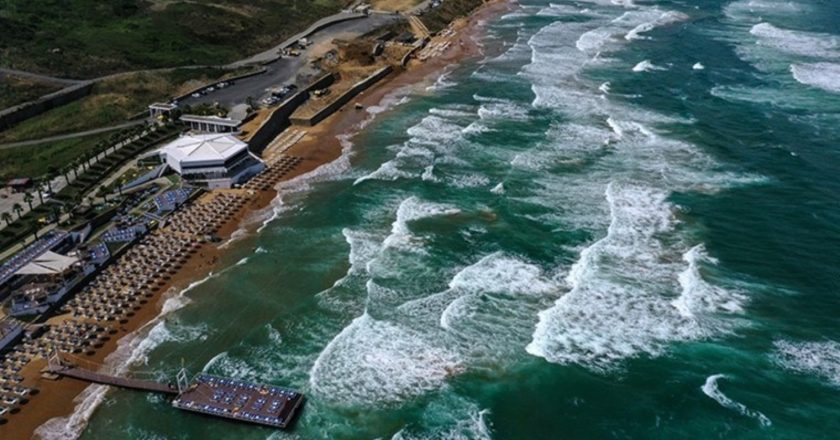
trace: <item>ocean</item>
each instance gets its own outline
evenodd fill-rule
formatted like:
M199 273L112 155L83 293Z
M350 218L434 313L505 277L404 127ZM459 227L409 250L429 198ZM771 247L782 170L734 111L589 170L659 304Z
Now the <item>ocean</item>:
M453 66L430 83L395 91L369 113L378 114L359 135L343 138L345 152L338 161L283 185L259 232L230 245L226 267L168 301L164 316L124 349L128 370L166 380L181 368L294 387L309 397L295 428L285 432L191 415L172 409L164 399L135 392L90 388L75 419L54 421L39 431L50 439L78 435L83 439L675 439L680 438L795 439L840 437L840 100L840 2L811 0L562 1L522 0L514 10L486 25L485 58Z

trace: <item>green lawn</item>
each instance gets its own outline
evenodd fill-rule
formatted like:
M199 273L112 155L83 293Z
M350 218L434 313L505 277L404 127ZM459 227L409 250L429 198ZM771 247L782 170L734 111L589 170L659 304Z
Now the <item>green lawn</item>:
M4 109L11 106L36 99L47 94L62 89L59 85L37 82L12 76L4 76L0 78L0 109Z
M74 161L86 150L91 149L101 140L108 139L111 133L106 133L86 137L66 140L36 145L6 149L0 149L0 181L16 177L35 177L45 174L50 166L61 167Z
M2 0L0 11L0 65L16 68L80 78L90 78L116 72L149 68L226 63L266 49L303 29L321 17L337 12L352 1L348 0L127 0L37 0Z

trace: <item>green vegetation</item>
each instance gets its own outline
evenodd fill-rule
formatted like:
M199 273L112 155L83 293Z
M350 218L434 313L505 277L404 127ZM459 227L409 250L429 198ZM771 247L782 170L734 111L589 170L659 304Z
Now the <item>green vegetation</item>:
M4 149L0 149L0 180L5 180L17 177L37 177L48 173L50 168L57 168L73 162L86 153L94 152L98 144L109 139L112 133L104 133L84 137L64 140L35 145Z
M422 16L421 19L430 31L434 33L442 30L454 20L461 17L469 15L475 9L480 6L483 2L482 0L446 0L440 5Z
M155 101L165 101L178 94L186 92L198 86L220 79L243 73L249 69L235 70L231 71L212 68L182 69L163 72L154 72L123 75L96 83L90 95L66 105L53 109L19 124L7 130L0 132L0 144L24 140L41 138L119 124L125 122L133 116L146 111L147 106Z
M106 2L95 0L3 0L0 14L0 65L26 70L83 78L91 78L114 72L191 65L214 65L234 61L266 49L293 35L321 17L337 12L349 4L351 0L220 0L200 1L174 0L111 0Z
M62 88L58 85L32 81L27 79L11 76L0 77L0 109L4 109L8 107L36 99L42 96L56 91Z
M22 216L13 215L14 220L7 227L0 231L0 249L4 249L33 233L44 225L44 221L49 222L55 221L61 212L70 212L77 208L84 197L100 182L130 159L155 146L176 136L180 130L173 126L168 126L133 142L92 165L86 166L84 171L80 173L74 181L56 194L53 199L42 204ZM56 171L56 174L70 175L65 167ZM131 132L124 132L122 136L129 136Z
M183 113L186 114L204 116L225 116L229 110L223 106L219 105L215 105L207 103L203 103L195 106L185 106L183 109Z

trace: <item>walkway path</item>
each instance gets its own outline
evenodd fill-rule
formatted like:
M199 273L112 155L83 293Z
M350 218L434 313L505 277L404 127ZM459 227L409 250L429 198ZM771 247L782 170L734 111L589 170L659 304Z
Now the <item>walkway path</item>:
M0 68L0 74L4 74L16 76L43 82L49 82L67 85L72 85L84 82L83 80L76 80L63 78L59 78L46 75L23 71L21 70L6 68Z

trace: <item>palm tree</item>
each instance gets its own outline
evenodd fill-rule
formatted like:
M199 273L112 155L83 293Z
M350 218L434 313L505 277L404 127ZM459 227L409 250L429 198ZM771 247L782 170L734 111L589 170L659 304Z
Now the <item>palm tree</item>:
M15 203L12 208L13 212L14 210L18 217L18 219L20 219L23 209L21 205L19 203Z
M31 193L27 192L25 192L23 197L23 201L28 204L30 210L32 210L32 203L34 199L34 198Z
M49 166L45 177L49 192L51 193L53 192L52 187L52 179L53 179L58 176L59 173L57 168L53 166Z
M43 184L42 180L38 180L36 183L36 187L37 193L39 200L39 204L43 204L43 193L42 195Z
M7 226L10 224L13 218L11 214L7 212L2 212L4 213L0 214L0 219L1 217L3 221L5 221Z

